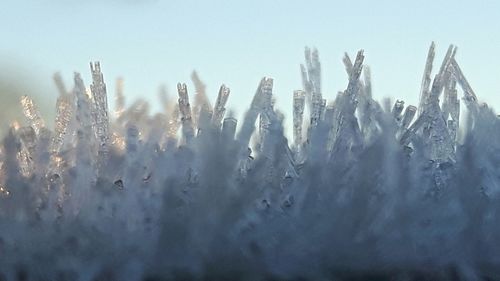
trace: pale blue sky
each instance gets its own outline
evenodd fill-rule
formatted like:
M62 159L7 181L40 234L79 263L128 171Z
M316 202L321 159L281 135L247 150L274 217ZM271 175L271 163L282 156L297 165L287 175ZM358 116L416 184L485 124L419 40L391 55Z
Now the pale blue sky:
M319 48L323 71L324 96L332 100L336 92L345 88L347 82L341 59L344 51L348 51L352 57L359 48L365 49L366 63L372 68L374 95L378 98L386 96L405 99L414 105L417 100L427 49L433 39L437 45L437 60L441 59L449 44L453 43L459 47L457 58L479 98L490 103L496 108L500 107L500 0L480 1L398 1L394 0L366 1L302 1L256 0L250 1L90 0L86 1L64 0L0 0L0 63L4 64L2 71L17 64L16 73L24 77L36 77L32 82L47 86L42 92L56 92L50 81L53 72L60 71L69 85L73 71L81 71L88 85L89 79L88 61L100 59L109 90L113 94L115 77L123 76L129 100L141 96L156 102L158 84L165 83L173 96L176 82L187 82L191 89L190 73L195 68L207 85L212 102L221 83L226 83L232 90L228 105L241 113L245 110L262 76L274 77L277 106L289 115L293 90L301 87L299 65L303 60L303 48L307 45Z

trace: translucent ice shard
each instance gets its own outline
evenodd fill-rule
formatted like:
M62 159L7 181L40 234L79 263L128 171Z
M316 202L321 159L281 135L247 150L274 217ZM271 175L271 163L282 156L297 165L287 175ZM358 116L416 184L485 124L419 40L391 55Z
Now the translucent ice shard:
M79 167L75 183L68 192L80 200L86 200L88 197L88 193L93 182L95 182L97 175L97 169L94 149L96 142L95 136L92 125L93 123L93 119L91 109L91 101L86 92L84 84L79 73L75 73L74 78L75 85L73 90L77 101L76 112L77 130L76 139L75 160L74 166ZM80 210L83 203L74 201L71 207L71 213L76 215Z
M259 120L259 129L260 143L263 143L264 138L268 131L271 124L271 120L269 118L270 113L274 111L273 106L273 98L272 94L273 84L273 79L267 78L261 89L261 102L262 102L260 111Z
M321 94L321 66L319 58L319 54L318 49L314 48L311 55L310 60L306 59L308 67L308 75L313 84L314 90L315 93L319 95Z
M73 107L71 103L72 99L68 96L61 96L57 99L56 106L56 117L54 127L54 132L50 146L50 150L51 156L49 166L49 170L54 173L58 173L58 170L61 164L61 159L59 153L61 152L71 119L73 115Z
M219 92L214 106L213 113L212 121L213 125L217 128L220 128L221 123L225 113L226 109L225 107L230 93L230 90L226 85L222 84L219 90Z
M361 84L359 80L362 71L363 61L364 59L363 50L360 50L357 54L356 59L349 77L349 82L346 90L338 94L334 105L335 109L333 115L333 122L327 146L332 154L337 154L338 157L344 160L349 155L353 148L362 145L362 137L355 113L357 105L357 98L359 94Z
M359 50L357 54L355 62L353 66L349 80L348 86L345 93L348 98L345 110L349 113L354 113L356 107L357 101L357 96L359 93L359 81L362 70L364 57L363 50Z
M189 102L189 98L186 84L177 83L177 86L179 98L178 101L180 114L181 118L183 138L189 144L194 136L194 132L192 116L191 107Z
M467 107L470 111L475 112L477 109L478 104L476 95L465 77L460 67L454 58L452 58L451 61L451 66L453 70L453 74L457 80L458 83L461 87L464 93L464 100Z
M440 68L433 82L433 83L430 95L431 101L429 102L434 102L436 98L439 98L446 84L450 78L448 74L451 73L449 70L452 61L456 53L457 49L454 45L450 45L444 58Z
M297 148L301 146L302 142L302 135L303 117L305 105L305 92L303 91L298 90L293 92L293 126L294 130L293 132L294 140L294 144Z
M197 72L193 71L191 75L191 79L195 87L195 92L194 101L192 109L192 117L194 126L197 126L198 120L200 113L203 109L207 111L213 111L209 100L206 94L206 86L201 80Z
M369 66L364 66L363 70L364 76L363 81L360 81L360 91L358 97L357 113L359 121L359 124L365 143L369 144L379 135L380 131L378 121L382 113L382 109L378 102L372 98L371 72ZM349 69L352 71L352 68ZM350 73L347 74L350 76ZM347 59L348 57L346 53Z
M75 83L73 91L75 96L77 100L77 118L79 122L80 127L84 128L88 131L89 135L90 129L92 125L91 120L90 105L90 101L89 97L86 93L85 87L82 79L80 73L74 73L74 83Z
M52 143L51 148L52 153L59 153L62 147L67 130L67 128L71 120L73 113L73 107L71 103L71 99L67 97L58 97L56 104L56 117L54 127L54 134Z
M311 101L311 97L310 94L312 93L313 89L311 82L309 80L306 67L302 64L301 63L300 68L301 74L303 87L304 91L305 91L307 100L309 105L310 105Z
M428 98L429 98L430 93L431 75L433 65L433 61L435 56L435 46L434 42L432 42L428 52L426 63L423 76L422 81L420 96L420 102L418 108L418 115L420 115L424 109Z
M350 77L351 74L353 69L353 65L352 61L349 56L347 52L345 53L344 54L343 61L346 71Z
M446 76L447 71L456 52L456 49L452 44L448 49L440 69L434 80L430 94L422 114L427 114L429 118L429 122L424 129L424 133L428 135L428 143L430 151L430 159L439 162L454 162L455 157L454 154L454 141L450 135L446 121L442 113L439 103L439 98L449 77Z
M316 48L312 52L307 46L305 49L305 58L306 66L301 65L301 70L304 90L306 94L307 100L309 104L310 120L310 131L314 129L317 125L321 118L326 105L326 100L322 99L321 86L321 65L319 61L319 54Z
M452 44L448 49L440 68L433 81L430 92L427 88L428 80L430 75L432 59L434 55L434 44L432 44L429 53L425 71L420 101L421 111L417 120L402 136L401 140L404 145L408 144L421 128L423 138L429 159L437 163L451 163L455 161L454 148L455 142L448 128L447 115L447 102L445 102L445 113L442 110L438 99L451 78L449 69L451 66L456 52L456 48ZM449 125L453 128L453 122Z
M265 96L264 92L268 92L267 88L268 89L270 86L272 91L273 80L271 78L264 77L261 81L253 98L249 109L245 114L242 126L238 134L237 138L240 143L242 147L248 147L249 142L252 135L255 129L255 123L259 115L263 110L265 106L267 99Z
M320 95L314 95L312 98L311 106L312 110L310 116L310 128L312 128L316 127L318 123L321 119L322 117L323 111L325 108L326 104L326 100L322 99Z
M417 119L412 124L402 135L400 139L400 143L404 146L406 146L411 143L413 139L419 130L428 122L429 118L427 115L421 115L417 117Z
M370 99L372 98L372 88L371 75L371 71L369 67L367 66L365 66L363 71L364 73L364 96L365 96Z
M459 125L460 109L460 101L458 100L456 86L456 81L453 75L450 73L449 80L445 87L444 96L444 100L442 106L443 114L444 118L447 122L450 133L451 139L456 142L457 130ZM447 120L450 118L452 120Z
M98 165L104 165L108 158L109 148L108 149L109 133L109 125L108 108L106 86L103 79L103 75L101 71L100 62L90 63L90 65L92 76L92 84L90 85L94 106L93 104L94 125L94 129L98 142L98 147L97 151L98 155Z
M41 129L45 127L45 123L36 105L32 99L27 96L22 96L21 99L21 104L23 111L24 114L28 121L30 126L32 127L37 135L40 133Z
M237 140L240 147L240 150L238 154L238 170L240 178L245 178L248 170L253 159L251 155L252 152L249 146L250 139L255 130L255 124L259 116L269 112L264 110L272 106L271 102L272 96L273 78L264 77L262 78L248 110L245 114L241 128L237 136ZM262 144L267 132L268 127L262 127L268 125L268 116L264 116L265 120L260 120L259 124L259 128L263 130L260 136L261 136L259 143ZM265 124L261 123L266 120Z
M411 105L410 105L408 106L407 106L404 112L403 117L401 121L401 126L403 129L407 129L411 123L416 113L417 109L415 106Z

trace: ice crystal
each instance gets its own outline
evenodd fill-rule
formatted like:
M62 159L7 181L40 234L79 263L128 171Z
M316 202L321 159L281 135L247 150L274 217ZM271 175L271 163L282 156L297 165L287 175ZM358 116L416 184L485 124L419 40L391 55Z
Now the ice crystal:
M92 79L88 92L80 75L75 72L73 89L67 90L60 74L53 75L59 94L53 131L48 129L33 100L26 96L20 100L26 120L23 126L14 121L0 148L0 280L238 280L351 280L355 278L402 280L437 279L498 280L500 261L500 228L497 223L500 213L500 120L491 108L479 102L456 59L456 48L451 46L432 80L435 46L432 42L425 66L418 107L399 99L393 104L373 100L370 69L364 65L364 51L358 51L354 63L346 53L343 60L348 79L347 87L327 103L322 88L321 66L317 49L305 49L305 64L300 66L303 88L293 92L293 142L289 142L283 128L284 115L274 106L273 78L263 77L237 131L238 120L226 112L230 91L223 83L212 108L204 84L195 71L192 76L195 95L191 107L187 84L177 84L178 99L171 98L164 87L158 91L163 111L152 116L147 101L138 100L127 106L122 78L117 81L115 114L109 116L106 86L100 63L90 63Z

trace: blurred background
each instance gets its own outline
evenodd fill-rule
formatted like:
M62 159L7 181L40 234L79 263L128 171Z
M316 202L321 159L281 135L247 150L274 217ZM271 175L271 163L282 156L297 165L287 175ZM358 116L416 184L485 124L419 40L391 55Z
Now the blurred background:
M499 18L500 0L471 1L451 0L434 1L426 0L413 1L389 0L330 1L256 0L249 1L149 0L2 0L0 6L0 124L3 128L13 118L20 118L19 95L30 94L40 106L48 124L52 124L55 109L54 105L57 92L52 80L54 72L59 71L70 89L74 70L81 72L87 86L90 81L89 61L100 60L108 89L110 108L113 104L116 77L123 77L128 103L139 97L149 100L156 111L158 86L164 83L172 96L176 96L176 82L186 82L190 91L195 93L189 76L194 69L206 84L209 97L214 101L220 84L224 83L232 89L228 104L240 116L246 109L262 76L269 76L275 79L276 106L288 116L286 123L290 135L292 97L293 90L301 88L299 65L304 59L303 53L305 45L318 48L323 70L323 96L330 100L348 84L341 58L346 50L353 58L358 49L365 49L366 63L372 70L374 94L376 98L387 97L403 99L409 104L417 104L422 74L429 45L433 41L437 43L435 64L439 63L449 44L458 45L457 59L479 98L494 107L500 106L500 54L500 24Z

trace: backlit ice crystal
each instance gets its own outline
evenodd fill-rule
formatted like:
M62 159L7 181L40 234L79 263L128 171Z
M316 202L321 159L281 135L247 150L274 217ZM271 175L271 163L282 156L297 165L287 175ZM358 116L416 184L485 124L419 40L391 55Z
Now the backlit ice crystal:
M498 219L500 215L500 119L490 106L481 104L457 62L455 46L451 45L432 79L436 45L432 43L427 54L418 107L399 99L387 99L381 104L373 98L371 73L361 49L353 62L346 52L343 61L348 77L347 87L335 95L323 92L321 66L317 49L305 48L305 63L299 67L303 87L293 92L292 131L284 127L285 116L275 107L274 78L263 77L240 123L231 111L227 112L230 89L223 83L212 107L204 84L196 72L192 74L195 95L189 97L187 84L177 84L178 99L169 96L165 86L159 89L161 111L152 115L149 103L143 98L126 105L123 79L117 80L115 114L109 115L106 85L99 61L91 64L91 80L87 89L81 75L75 72L73 89L66 88L59 73L53 77L58 93L54 125L46 124L33 99L24 95L20 101L25 120L13 121L0 146L0 280L357 280L361 278L391 280L443 279L456 280L495 280L499 277L500 251ZM288 131L294 141L287 140Z

